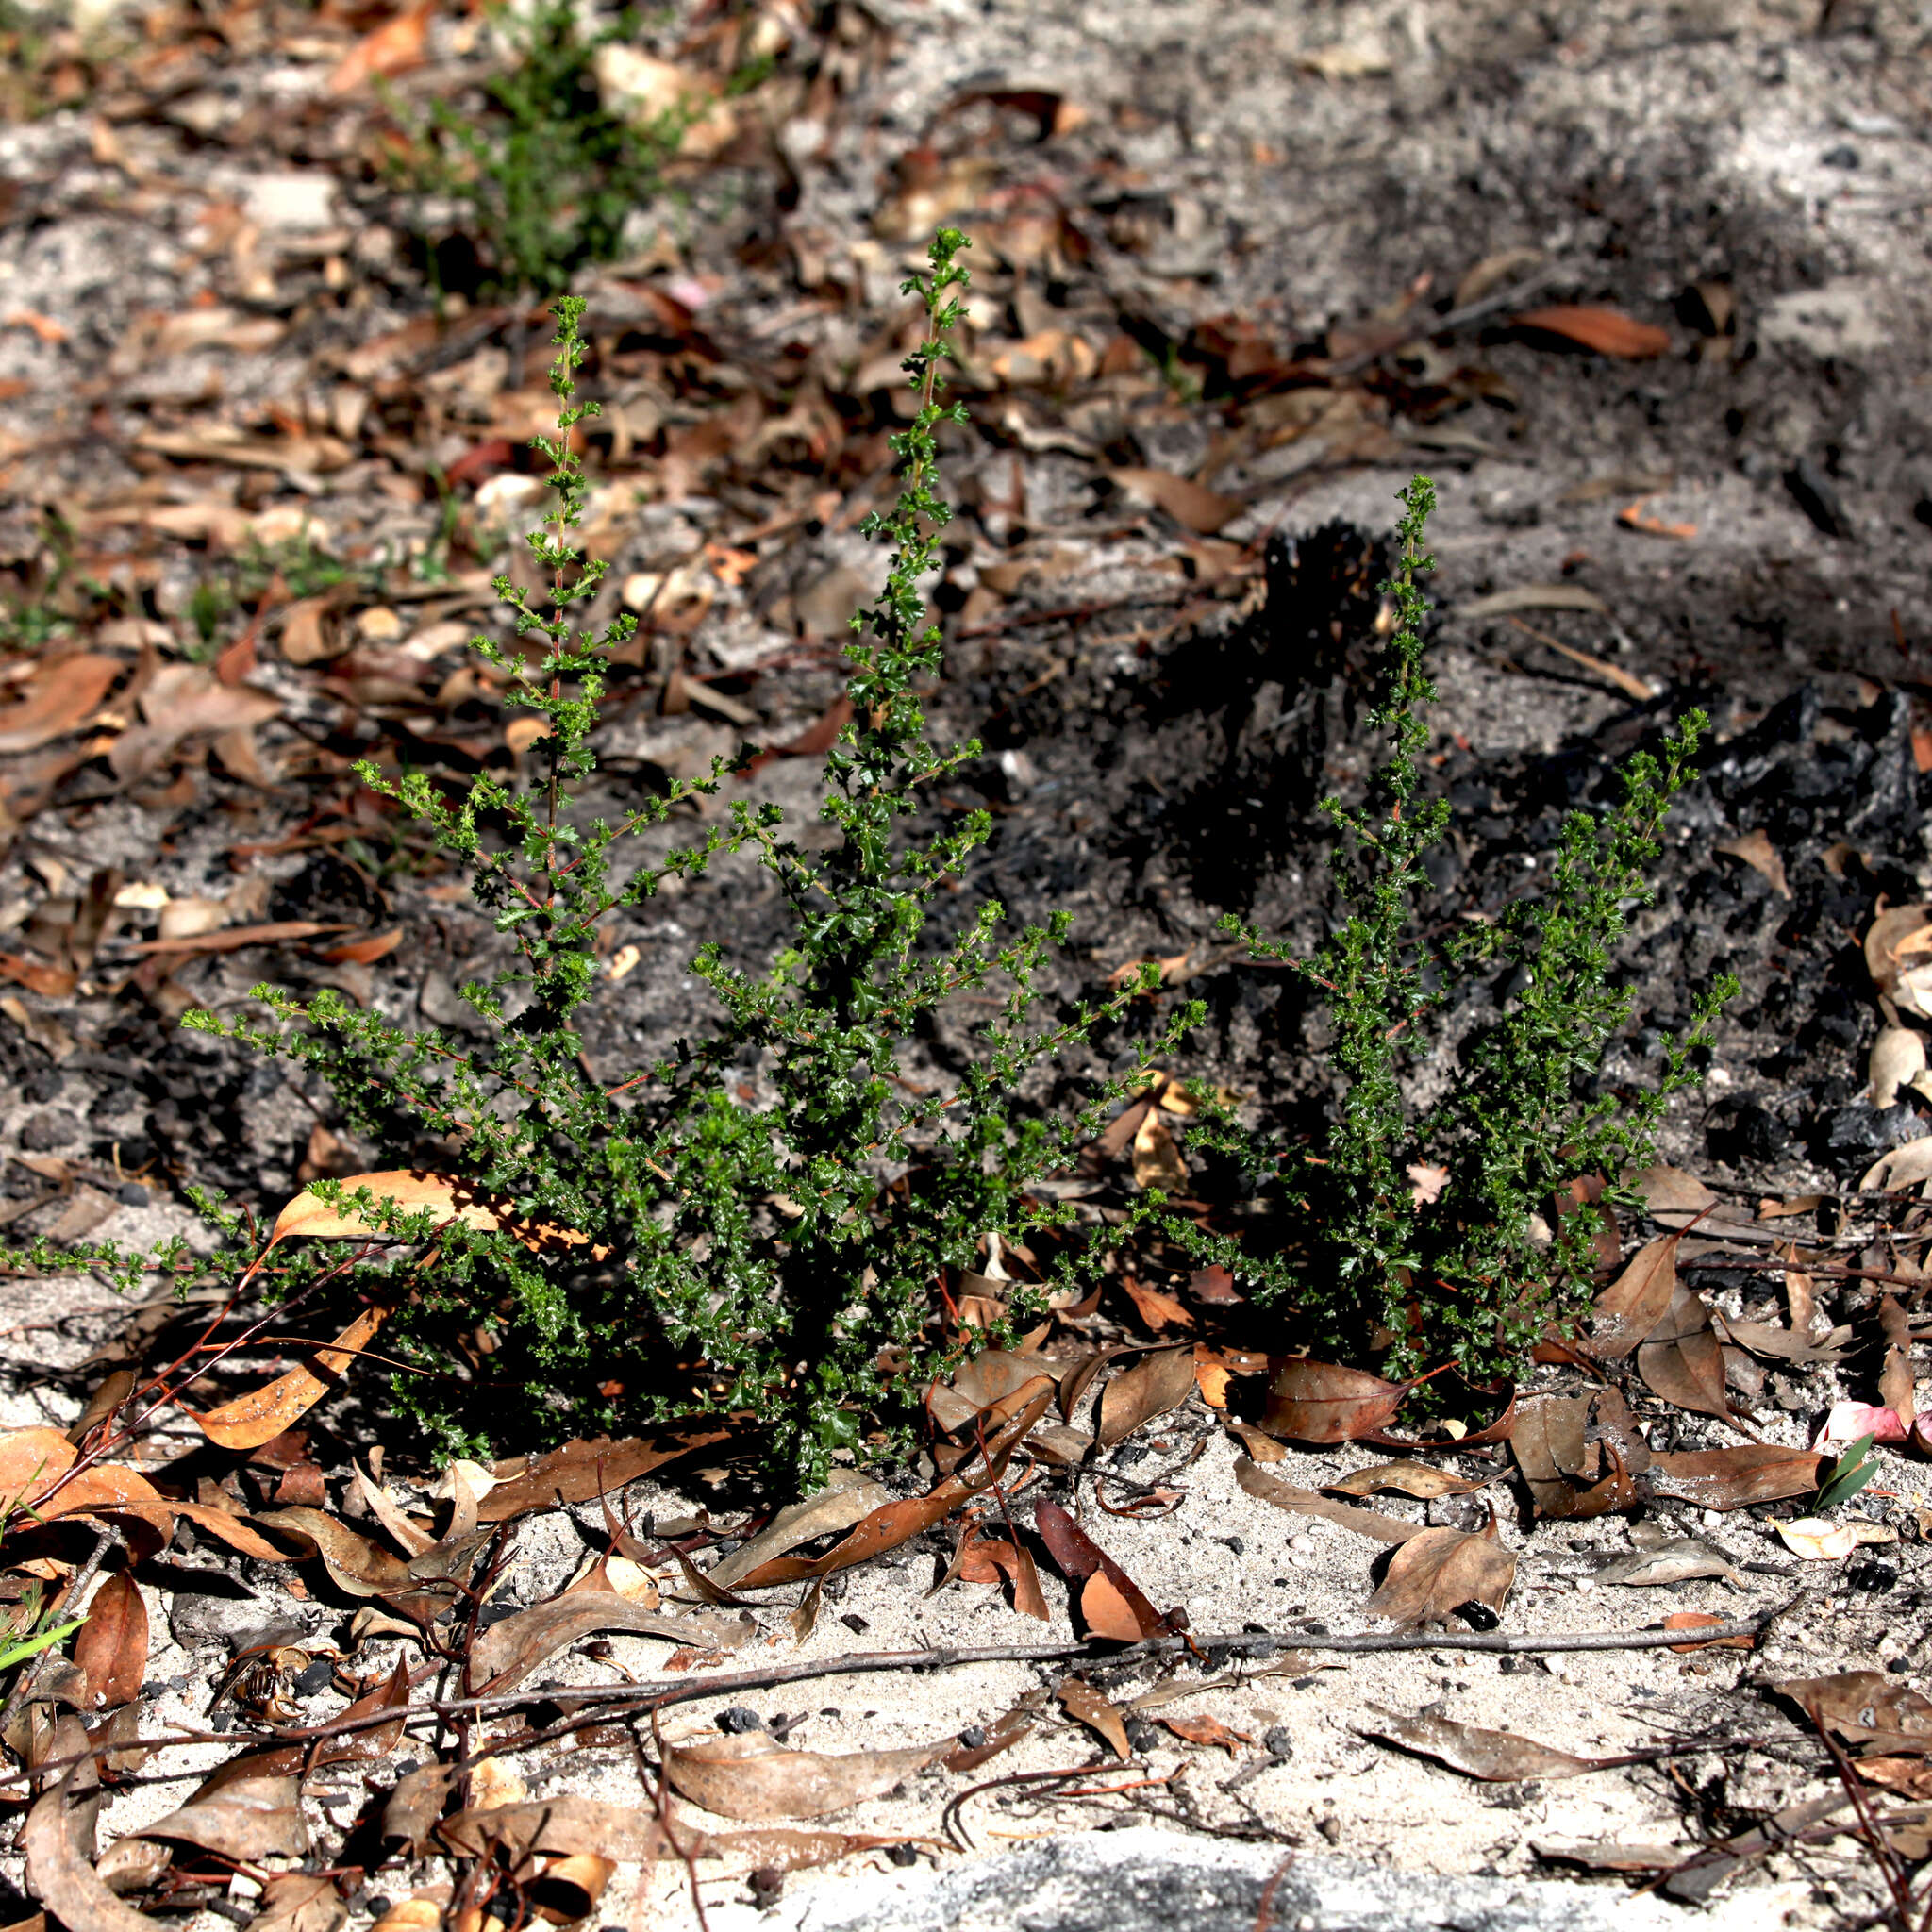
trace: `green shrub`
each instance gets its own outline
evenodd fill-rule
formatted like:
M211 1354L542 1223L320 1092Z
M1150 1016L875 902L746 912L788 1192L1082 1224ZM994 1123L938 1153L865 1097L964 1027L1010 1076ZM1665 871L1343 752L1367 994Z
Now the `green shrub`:
M1571 1183L1605 1175L1611 1203L1635 1204L1616 1177L1656 1160L1655 1135L1672 1095L1700 1081L1693 1058L1737 983L1723 974L1697 996L1689 1031L1665 1042L1655 1086L1627 1093L1598 1091L1607 1049L1631 1014L1631 996L1612 980L1612 956L1633 908L1650 904L1660 826L1708 724L1702 712L1686 712L1656 756L1639 752L1620 769L1621 800L1600 817L1581 809L1565 819L1545 889L1442 944L1419 926L1416 908L1429 888L1424 861L1447 830L1449 805L1423 794L1428 708L1438 694L1424 667L1422 575L1434 566L1422 548L1434 486L1419 476L1404 491L1397 575L1381 588L1396 606L1372 725L1387 733L1388 752L1361 810L1329 798L1323 807L1341 833L1333 866L1347 919L1308 961L1230 918L1257 957L1293 963L1322 992L1343 1091L1322 1149L1273 1160L1309 1236L1300 1256L1252 1261L1227 1241L1212 1251L1300 1313L1302 1339L1351 1362L1385 1354L1385 1374L1406 1376L1448 1361L1477 1386L1520 1376L1543 1329L1570 1324L1593 1293L1593 1216L1556 1209ZM1450 1048L1425 1023L1457 988L1474 978L1521 987L1463 1045L1438 1100L1419 1110L1405 1090L1405 1071ZM1425 1191L1410 1168L1440 1169ZM1222 1144L1241 1145L1224 1122Z
M685 123L675 112L644 128L605 109L592 67L599 48L625 36L629 17L584 36L573 0L541 0L521 18L502 12L513 53L510 65L485 83L481 107L435 102L426 126L414 131L414 152L401 172L415 192L454 198L468 211L462 232L478 251L481 290L513 295L526 291L548 296L567 289L576 269L618 256L625 216L658 194L662 166L677 152ZM434 238L425 237L433 274L441 277L441 256Z
M269 985L254 991L282 1023L271 1031L192 1013L187 1022L325 1074L350 1124L382 1146L446 1172L522 1227L484 1230L357 1191L367 1224L431 1244L414 1260L334 1243L275 1248L268 1266L278 1293L353 1289L396 1308L383 1348L404 1359L398 1400L450 1444L622 1425L675 1413L745 1411L768 1425L774 1451L811 1479L868 1427L908 1414L942 1349L936 1314L946 1270L969 1268L990 1237L1018 1241L1057 1216L1025 1190L1070 1158L1141 1070L1100 1084L1072 1115L1017 1108L1016 1085L1142 991L1037 1020L1040 973L1070 924L1063 914L1000 942L1001 908L989 905L949 946L921 946L929 908L991 828L983 811L909 837L930 789L979 752L928 741L916 689L941 662L919 591L949 513L931 489L937 425L964 415L936 402L965 238L941 231L926 275L905 285L924 300L930 329L906 364L920 408L894 445L904 469L897 506L864 526L894 552L883 594L854 620L851 723L824 760L831 851L809 855L786 836L777 808L739 801L701 842L624 872L637 840L725 783L726 765L612 822L582 816L575 796L591 774L606 652L633 632L625 614L595 640L571 624L604 572L570 543L586 491L569 432L597 406L574 401L580 301L558 303L558 436L539 441L559 497L555 525L528 539L552 585L542 604L499 577L518 641L475 646L547 725L527 781L483 775L456 791L425 775L358 772L473 870L475 895L518 949L516 964L460 991L494 1034L480 1047L437 1031L415 1034L327 991L305 1005ZM606 1088L585 1070L575 1022L598 989L597 927L727 852L745 852L777 882L793 928L790 942L760 971L707 943L691 964L723 1010L718 1031ZM949 1093L924 1093L901 1074L914 1028L954 996L992 983L1007 991L976 1035L977 1058ZM748 1069L771 1097L758 1108L739 1097Z

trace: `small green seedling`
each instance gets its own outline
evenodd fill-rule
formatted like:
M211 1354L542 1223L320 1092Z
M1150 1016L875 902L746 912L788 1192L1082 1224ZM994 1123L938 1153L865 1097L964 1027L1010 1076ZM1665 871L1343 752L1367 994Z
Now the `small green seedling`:
M1879 1466L1873 1455L1876 1436L1869 1433L1851 1443L1839 1457L1819 1489L1812 1506L1813 1513L1821 1512L1851 1499L1874 1480L1879 1472Z

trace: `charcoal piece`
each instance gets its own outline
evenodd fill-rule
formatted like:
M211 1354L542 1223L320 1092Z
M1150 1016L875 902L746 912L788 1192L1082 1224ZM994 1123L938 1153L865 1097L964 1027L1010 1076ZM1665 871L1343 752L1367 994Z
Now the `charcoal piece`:
M1860 1101L1843 1108L1831 1117L1825 1134L1824 1146L1831 1155L1850 1158L1874 1158L1895 1147L1919 1139L1932 1130L1908 1103L1902 1101L1881 1109Z
M1852 525L1834 484L1821 468L1808 457L1801 457L1783 478L1795 503L1824 534L1841 539L1852 536Z

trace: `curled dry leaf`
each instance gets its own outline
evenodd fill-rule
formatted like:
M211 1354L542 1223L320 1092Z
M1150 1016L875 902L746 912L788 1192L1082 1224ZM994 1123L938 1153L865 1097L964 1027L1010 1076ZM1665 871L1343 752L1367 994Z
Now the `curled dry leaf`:
M80 1774L92 1771L90 1764L78 1764L35 1801L21 1836L28 1889L65 1926L93 1932L154 1932L154 1922L116 1898L98 1875L91 1860L96 1798L92 1775L82 1784Z
M1863 1544L1890 1544L1897 1541L1897 1533L1886 1525L1860 1519L1847 1519L1835 1524L1824 1518L1808 1517L1776 1524L1779 1539L1795 1554L1809 1560L1838 1560L1849 1556L1852 1550Z
M536 1254L587 1248L594 1259L604 1260L608 1251L579 1231L519 1217L508 1198L489 1194L462 1177L409 1169L342 1176L339 1184L350 1196L365 1191L379 1204L391 1206L403 1215L428 1210L445 1222L458 1222L478 1233L505 1232ZM274 1246L285 1239L299 1237L330 1240L389 1238L358 1212L339 1210L309 1190L290 1200L278 1215L267 1247L249 1272L258 1269Z
M1717 1647L1725 1647L1751 1650L1756 1641L1749 1634L1731 1637L1688 1641L1668 1646L1674 1653L1684 1654ZM1719 1624L1726 1620L1706 1612L1677 1612L1663 1618L1662 1627L1667 1630L1692 1630Z
M1889 1756L1932 1756L1932 1700L1896 1677L1884 1672L1856 1671L1826 1675L1775 1680L1769 1687L1774 1692L1812 1712L1846 1742L1856 1744L1871 1743Z
M771 1559L739 1579L738 1588L746 1590L804 1581L832 1574L889 1551L944 1520L961 1503L1000 1479L1015 1449L1042 1416L1053 1398L1053 1384L1041 1377L1041 1386L1012 1419L987 1440L987 1463L974 1472L955 1472L924 1496L892 1503L871 1512L856 1525L851 1535L822 1557L808 1559L787 1556Z
M1369 1614L1386 1617L1407 1629L1425 1622L1444 1622L1464 1603L1478 1602L1500 1614L1514 1580L1516 1557L1491 1539L1448 1528L1432 1528L1411 1537L1392 1554L1383 1583L1366 1606Z
M1517 328L1558 336L1605 356L1634 359L1651 358L1664 354L1670 347L1670 335L1662 328L1640 322L1621 309L1602 305L1554 305L1524 312L1512 318Z
M739 1647L757 1631L748 1613L729 1618L707 1612L683 1617L645 1608L611 1592L591 1591L567 1594L504 1619L480 1635L473 1648L467 1677L470 1695L503 1691L517 1686L552 1655L594 1633L616 1631L657 1637L675 1643L697 1643L713 1650Z
M1083 1678L1070 1675L1056 1688L1055 1695L1070 1716L1094 1732L1113 1750L1117 1758L1124 1761L1129 1757L1130 1752L1123 1712Z
M1640 1480L1652 1463L1651 1453L1619 1391L1607 1388L1572 1396L1551 1395L1531 1397L1520 1405L1509 1448L1541 1516L1580 1520L1628 1507L1642 1498Z
M1407 1460L1368 1466L1325 1486L1329 1491L1357 1497L1390 1491L1424 1499L1475 1492L1487 1485L1457 1477L1435 1466Z
M1199 1746L1223 1748L1231 1758L1238 1757L1242 1745L1252 1746L1255 1740L1250 1735L1234 1731L1213 1716L1203 1715L1194 1717L1161 1717L1155 1721L1185 1741Z
M87 1676L90 1709L104 1709L129 1704L139 1698L145 1674L149 1645L149 1620L139 1589L129 1575L118 1573L108 1577L94 1594L85 1624L75 1641L74 1662Z
M496 1482L477 1504L478 1522L493 1524L620 1491L629 1484L683 1457L727 1439L729 1427L708 1423L686 1425L670 1424L642 1438L575 1440L539 1457L496 1464L491 1471Z
M1110 1379L1102 1394L1097 1440L1102 1448L1110 1449L1124 1441L1145 1423L1184 1404L1195 1382L1195 1362L1192 1348L1183 1346L1154 1351L1134 1366Z
M1035 1524L1053 1561L1070 1584L1079 1584L1079 1612L1091 1635L1124 1642L1138 1641L1165 1632L1168 1624L1120 1566L1085 1533L1067 1511L1050 1501L1041 1501L1035 1508Z
M122 785L133 785L162 768L184 740L199 735L214 735L253 727L281 715L282 702L268 692L243 685L223 684L210 665L178 661L162 665L142 691L140 702L143 723L123 733L108 750L108 760Z
M882 1486L854 1470L834 1471L824 1491L779 1510L768 1526L706 1573L714 1587L728 1590L765 1561L822 1537L846 1530L892 1499Z
M1698 1295L1678 1282L1666 1311L1637 1349L1638 1369L1646 1385L1658 1396L1689 1411L1730 1422L1722 1349L1711 1324L1710 1311Z
M1578 1757L1511 1731L1488 1731L1475 1724L1458 1724L1455 1718L1396 1718L1388 1724L1357 1726L1365 1737L1374 1737L1446 1766L1452 1771L1495 1785L1518 1783L1526 1777L1574 1777L1578 1772L1595 1772L1594 1759Z
M210 1791L198 1792L190 1803L142 1829L136 1836L186 1841L231 1859L255 1860L267 1857L302 1857L310 1846L299 1798L299 1777L288 1776L234 1779Z
M57 659L42 660L35 669L20 700L0 708L0 755L12 755L39 749L55 739L78 729L99 706L117 676L127 668L125 660L107 656L76 654Z
M1649 1242L1635 1255L1620 1275L1599 1295L1593 1307L1589 1347L1591 1354L1604 1362L1621 1360L1649 1336L1670 1307L1678 1286L1675 1262L1680 1231Z
M328 1347L318 1350L308 1363L195 1418L206 1435L221 1448L239 1451L259 1447L286 1431L337 1384L386 1319L389 1309L374 1306L364 1310Z
M1283 1357L1274 1364L1261 1426L1271 1435L1307 1443L1325 1444L1358 1440L1377 1434L1392 1418L1408 1391L1408 1385L1390 1383L1369 1373L1297 1357Z
M1183 1189L1189 1179L1186 1163L1174 1138L1158 1108L1148 1109L1133 1138L1132 1163L1135 1181L1140 1187L1173 1194Z
M273 1874L264 1883L261 1908L250 1922L250 1932L334 1932L348 1921L348 1909L332 1876L287 1872Z
M1896 1102L1901 1088L1910 1086L1927 1071L1927 1057L1924 1036L1912 1028L1890 1025L1880 1031L1871 1050L1868 1064L1869 1090L1866 1096L1871 1105L1881 1109L1889 1108Z
M1863 1173L1858 1183L1859 1191L1865 1192L1900 1192L1932 1179L1932 1137L1923 1137L1893 1148L1883 1155Z
M1433 1759L1469 1776L1487 1782L1512 1782L1531 1779L1566 1778L1595 1769L1594 1762L1515 1734L1485 1728L1438 1716L1422 1715L1357 1727L1364 1734Z
M1651 1459L1650 1476L1656 1495L1703 1507L1728 1510L1814 1492L1832 1458L1816 1452L1767 1444L1740 1444L1716 1450L1660 1454Z
M317 1746L313 1764L318 1767L334 1763L388 1757L402 1741L411 1688L409 1668L400 1655L388 1680L354 1700L335 1721L359 1720L388 1709L398 1713L391 1722L324 1739Z
M1932 1019L1932 905L1909 904L1881 911L1869 929L1863 942L1864 959L1879 997L1890 1000L1897 1010L1924 1019Z
M901 1750L832 1755L791 1749L765 1731L732 1735L710 1734L662 1746L665 1774L673 1788L687 1800L718 1816L757 1820L824 1816L876 1796L930 1764L951 1747L952 1740Z
M1854 1442L1868 1433L1878 1442L1893 1443L1906 1442L1910 1434L1902 1418L1889 1407L1848 1401L1833 1405L1816 1441L1819 1447Z

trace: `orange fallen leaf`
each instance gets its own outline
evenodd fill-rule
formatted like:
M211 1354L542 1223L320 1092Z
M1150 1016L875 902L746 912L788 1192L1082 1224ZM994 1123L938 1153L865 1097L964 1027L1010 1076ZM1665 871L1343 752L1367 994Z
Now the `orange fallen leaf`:
M1668 1630L1690 1630L1720 1624L1725 1620L1710 1613L1699 1612L1678 1612L1664 1617L1662 1627ZM1674 1653L1689 1653L1713 1647L1730 1647L1747 1650L1753 1648L1755 1639L1748 1634L1718 1639L1672 1644L1668 1647Z
M164 938L140 942L131 949L139 954L229 952L255 945L280 943L348 929L342 923L322 923L310 921L282 921L173 938Z
M392 77L424 63L428 25L434 11L434 0L421 0L365 35L333 69L327 83L329 92L340 95L351 92L374 77Z
M341 1176L339 1185L348 1197L364 1191L408 1215L425 1209L481 1233L506 1232L533 1252L589 1246L594 1258L602 1260L609 1251L577 1230L522 1219L507 1198L486 1194L473 1183L456 1176L408 1169ZM249 1270L250 1276L262 1265L270 1249L284 1239L300 1237L340 1241L382 1236L382 1231L356 1210L341 1211L311 1190L306 1190L282 1208L262 1256Z
M1665 329L1640 322L1618 308L1595 305L1554 305L1519 314L1513 319L1515 327L1556 335L1604 355L1638 359L1659 356L1669 349L1671 338Z
M403 936L402 928L398 926L385 933L323 949L320 956L327 963L349 963L373 964L395 952L401 944Z
M1251 1736L1234 1731L1213 1716L1191 1717L1160 1717L1155 1721L1184 1740L1196 1745L1224 1748L1231 1757L1238 1756L1241 1745L1255 1743Z
M301 1366L196 1418L207 1438L226 1450L257 1449L282 1433L326 1394L386 1320L389 1310L378 1306L364 1310L329 1346L317 1351L310 1365Z
M1639 498L1618 512L1617 521L1621 525L1636 532L1682 541L1694 540L1698 534L1698 525L1688 523L1667 523L1644 512L1643 507L1649 498Z
M58 346L69 341L68 331L60 323L42 313L23 308L16 308L8 312L0 325L8 328L19 327L27 329L45 346Z

